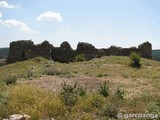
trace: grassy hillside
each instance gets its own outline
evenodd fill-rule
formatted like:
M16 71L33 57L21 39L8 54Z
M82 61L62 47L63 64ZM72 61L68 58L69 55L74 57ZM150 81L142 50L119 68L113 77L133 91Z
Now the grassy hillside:
M0 107L5 108L0 110L0 116L5 117L13 113L30 114L33 120L40 119L46 117L50 118L52 117L61 120L66 119L70 120L74 119L91 120L95 119L100 120L104 120L112 117L116 117L117 112L126 113L151 113L160 114L160 62L155 61L153 60L141 59L142 68L134 68L130 66L130 59L127 57L111 56L106 57L97 58L90 61L69 63L70 64L64 64L47 60L42 58L37 58L0 67L0 80L3 87L0 87ZM17 80L15 85L4 85L7 81L11 81L16 79ZM76 81L78 82L76 88L71 89ZM63 87L66 88L70 85L70 89L62 89ZM67 85L62 84L65 80Z

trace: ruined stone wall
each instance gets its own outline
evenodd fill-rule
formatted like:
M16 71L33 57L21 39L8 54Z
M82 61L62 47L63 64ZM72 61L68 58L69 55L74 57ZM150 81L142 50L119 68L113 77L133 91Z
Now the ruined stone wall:
M151 56L152 52L152 47L151 43L149 43L148 41L144 43L139 45L138 48L140 50L141 56L148 59L152 59L152 54Z
M47 59L52 59L51 56L52 48L51 50L52 46L48 41L45 41L41 43L42 44L37 45L36 44L33 50L34 52L33 51L34 55L34 56L38 57L41 56Z
M10 43L9 54L9 55L6 62L7 64L12 63L19 62L17 61L22 61L36 57L42 56L43 57L47 59L51 59L51 55L50 57L51 51L51 44L50 46L49 42L45 41L41 44L37 45L33 45L35 44L30 40L23 40L19 41L15 41Z
M98 49L97 49L91 44L84 42L79 42L77 46L76 52L75 50L76 55L83 54L85 55L85 59L88 60L90 60L98 56Z
M15 41L10 43L9 53L6 63L13 63L18 61L22 61L28 59L26 55L26 51L31 51L30 54L31 52L30 56L32 56L32 50L34 46L34 43L30 40L26 41L22 40L21 41L17 41L19 42Z
M65 41L59 46L61 47L52 47L52 51L51 56L54 61L56 61L64 63L65 61L65 63L72 62L74 61L75 55L75 51L71 48L70 44L66 41Z
M76 53L79 54L97 54L97 49L91 44L83 42L79 42L77 46Z
M140 53L142 57L146 58L151 59L152 47L152 45L148 42L146 42L138 46L138 48L134 47L130 48L124 48L113 46L109 47L111 48L101 49L96 49L92 44L81 42L78 43L77 48L76 50L73 50L70 45L67 41L65 41L59 46L61 47L55 47L52 45L47 41L42 42L41 44L35 45L34 44L31 40L22 40L20 41L11 42L10 44L9 55L7 59L7 63L12 63L29 59L40 56L45 58L48 59L52 59L55 61L69 63L67 62L72 62L75 60L75 56L80 54L84 54L87 60L89 60L93 58L98 57L113 55L118 56L128 56L133 52Z

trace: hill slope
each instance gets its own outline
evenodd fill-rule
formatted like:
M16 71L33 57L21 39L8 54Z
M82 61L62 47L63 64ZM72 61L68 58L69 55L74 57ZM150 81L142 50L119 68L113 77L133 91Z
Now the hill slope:
M139 113L145 113L146 111L150 112L148 108L153 107L151 108L154 112L156 111L160 112L158 106L156 105L160 98L160 73L159 75L160 67L160 62L152 60L142 59L141 63L142 67L138 69L130 67L130 61L128 57L109 56L107 57L97 58L90 61L70 63L68 64L64 64L47 60L42 58L37 58L30 60L0 67L0 79L1 81L10 79L14 76L18 77L17 85L7 89L15 92L13 94L11 91L11 96L17 94L23 94L27 95L23 89L22 84L27 89L42 89L42 91L49 90L49 91L59 93L62 88L61 84L65 81L69 84L73 85L76 82L78 82L78 85L87 87L87 91L89 96L93 93L97 95L101 85L106 81L109 88L110 96L109 98L101 99L101 97L95 98L102 102L103 100L108 101L108 100L111 102L106 102L112 104L113 100L112 95L116 92L118 85L123 90L125 94L125 98L122 102L118 103L120 108L120 112L130 113L134 112ZM72 118L78 119L79 116L84 117L84 115L88 115L91 119L97 117L101 120L105 116L101 117L95 113L101 114L102 108L95 108L87 102L86 100L91 100L91 98L85 98L85 100L81 101L83 103L77 103L73 108L71 107L74 111L67 115L67 118L63 117L59 119L74 119ZM32 113L31 107L27 107L26 111L22 109L19 109L33 117L35 114L40 117L37 113ZM27 96L33 99L39 99L39 95L35 98L32 96ZM55 118L61 114L58 112ZM42 108L35 108L36 111ZM15 102L16 97L14 100L9 102ZM32 86L32 88L28 88L27 86ZM19 106L19 102L15 105ZM78 97L79 101L82 99ZM86 109L90 111L85 112ZM88 108L84 108L84 104L86 107ZM9 109L12 110L12 108Z
M99 79L103 81L107 80L112 82L115 84L125 86L126 90L132 87L136 91L138 87L139 86L142 90L138 91L141 92L145 89L152 88L147 91L152 93L151 89L152 89L158 92L159 88L160 90L160 85L159 81L160 77L159 70L160 72L160 63L153 60L142 59L141 64L142 62L142 68L139 69L133 68L129 66L130 62L129 58L127 57L109 56L91 60L91 61L82 62L78 62L66 64L51 61L41 58L37 58L30 60L0 67L0 80L8 79L8 76L15 74L18 78L25 79L30 79L31 76L33 78L32 79L41 77L43 75L51 75L56 76L60 78L80 78L87 77L94 80L95 79ZM133 90L131 94L134 92Z

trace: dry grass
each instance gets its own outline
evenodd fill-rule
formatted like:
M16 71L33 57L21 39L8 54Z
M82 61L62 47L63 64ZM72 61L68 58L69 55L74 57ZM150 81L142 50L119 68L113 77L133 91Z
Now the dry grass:
M9 96L10 96L7 101L7 105L3 107L6 107L8 114L18 113L21 114L27 114L31 116L32 118L32 120L38 120L44 118L56 118L64 114L66 110L65 111L65 106L56 93L54 93L38 88L32 86L20 85L16 85L18 86L14 86L8 89Z
M65 64L54 62L49 61L42 58L38 58L26 61L4 66L0 67L0 80L2 81L12 74L16 74L19 78L16 86L8 86L6 91L10 91L10 96L8 107L12 110L16 110L11 112L14 113L16 112L29 114L36 118L38 115L39 117L50 116L56 117L59 119L69 119L73 118L78 119L93 119L97 116L100 116L96 119L102 119L100 114L103 108L96 108L91 104L94 100L92 92L95 92L96 96L98 96L99 101L103 102L108 105L112 103L112 96L116 90L119 85L125 92L125 99L119 106L121 111L127 113L134 113L132 112L141 113L146 113L147 109L157 107L156 104L152 104L158 102L158 97L160 100L160 73L159 75L160 67L160 62L145 59L141 59L142 67L138 69L130 67L130 59L127 57L109 56L107 57L97 58L90 61L78 62L71 63ZM82 86L87 86L88 95L83 98L78 98L77 104L73 107L73 111L70 113L66 112L66 107L63 106L63 103L60 99L58 95L61 88L61 81L65 81L70 84L74 84L74 82L78 81L78 84ZM111 96L103 100L97 93L101 83L105 82L103 81L108 81L109 89ZM54 111L55 108L49 106L59 106L58 112L43 112L44 114L41 113L44 109L48 111ZM52 68L53 75L43 75L45 74L44 70L48 69ZM28 74L30 70L34 70L34 75L31 75L32 79L33 80L29 80L30 78ZM26 104L31 104L32 106L30 109ZM59 74L54 74L56 69ZM13 108L16 106L22 107L23 108ZM7 113L4 109L2 113ZM58 101L54 101L56 97ZM65 115L60 116L65 112ZM51 100L52 102L46 102ZM43 102L37 102L41 100ZM21 106L25 106L25 109ZM22 87L24 84L24 88Z

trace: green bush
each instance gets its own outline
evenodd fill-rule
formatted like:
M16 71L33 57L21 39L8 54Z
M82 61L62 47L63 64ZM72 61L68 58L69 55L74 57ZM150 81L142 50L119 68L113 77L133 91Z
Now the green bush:
M107 85L107 82L104 82L100 87L99 93L105 97L108 97L109 95L109 89Z
M35 74L35 70L28 70L27 75L27 77L35 77L36 75Z
M64 101L65 105L70 106L74 106L77 101L77 91L76 90L77 84L76 82L73 86L68 84L67 84L64 80L62 84L61 82L62 90L61 94L62 96L62 100Z
M62 99L65 105L70 106L74 106L75 105L77 101L77 96L78 98L77 94L73 93L74 94L68 93L63 93L62 95Z
M49 67L45 68L44 74L49 75L60 75L61 74L59 70L56 69L51 66L52 67Z
M103 77L103 74L97 74L96 77Z
M70 78L74 76L73 74L70 74L72 73L67 70L62 70L60 74L60 77Z
M141 62L140 64L141 57L138 53L132 52L130 56L131 64L132 67L137 67L137 68L141 67Z
M6 85L15 84L16 84L17 79L18 79L17 75L13 73L14 74L9 75L5 81Z
M124 100L124 91L120 89L119 85L116 92L115 91L115 96L120 99L123 100Z
M87 113L95 110L96 109L101 109L105 102L105 101L104 97L96 93L88 93L88 94L82 97L79 97L76 104L73 108L73 111L82 112Z
M74 106L76 104L78 96L82 96L86 95L86 88L79 86L81 87L77 87L77 83L74 83L74 85L71 85L67 84L64 80L62 84L61 82L62 90L61 94L62 96L62 100L64 101L65 105L70 106Z
M150 102L149 104L148 102L147 109L148 114L149 113L156 114L160 114L160 107L157 102Z
M104 98L101 96L97 94L93 94L93 97L91 102L93 107L100 108L101 108L104 103Z
M70 94L76 93L76 90L77 84L76 82L73 86L68 84L67 84L64 80L62 84L61 82L62 89L62 93L70 93L68 94L72 93Z
M104 108L103 111L103 115L107 117L108 118L117 118L117 114L119 113L119 108L117 104L115 103L109 103L111 104L107 104Z
M75 61L77 62L86 61L86 59L85 54L80 54L75 56Z
M96 77L108 77L110 75L108 74L100 74L102 73L98 74L97 73Z
M79 96L83 96L86 95L86 87L78 87L77 92Z

